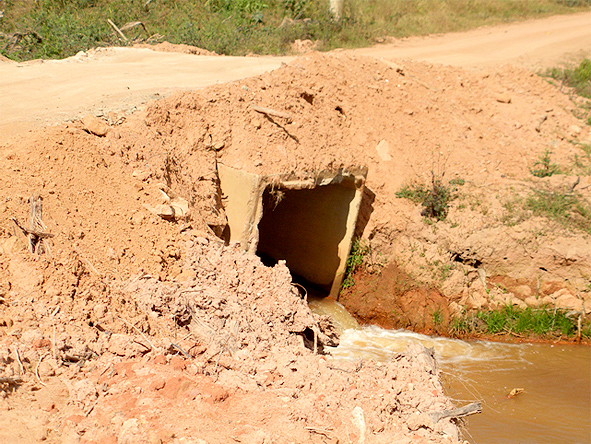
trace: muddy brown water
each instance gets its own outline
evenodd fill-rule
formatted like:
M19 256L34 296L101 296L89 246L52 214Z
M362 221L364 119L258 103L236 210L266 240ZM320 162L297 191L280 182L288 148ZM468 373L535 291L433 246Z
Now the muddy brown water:
M428 347L434 348L442 373L443 383L447 393L460 406L475 401L482 401L483 413L466 418L464 433L466 439L475 444L516 444L520 443L537 444L591 444L591 348L586 346L539 344L510 344L481 341L466 341L422 335L402 330L387 330L373 326L360 327L341 305L329 299L311 299L309 303L315 313L328 314L332 317L341 333L341 345L330 351L335 359L357 360L361 358L382 361L388 360L394 353L403 351L409 342L417 341ZM514 389L525 389L522 393L512 398L507 396Z

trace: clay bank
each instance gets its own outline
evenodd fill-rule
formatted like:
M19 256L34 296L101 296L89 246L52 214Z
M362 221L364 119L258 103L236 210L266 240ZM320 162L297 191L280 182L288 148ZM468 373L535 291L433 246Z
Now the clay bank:
M303 299L301 286L337 295L352 238L361 237L371 245L371 260L386 278L396 265L425 286L437 289L437 301L446 317L465 310L509 304L570 304L582 317L589 314L591 259L584 235L531 216L510 225L502 224L507 199L527 195L533 187L573 186L575 176L524 179L532 163L551 145L555 161L566 165L580 148L570 140L588 140L588 130L579 128L569 97L529 72L509 67L483 74L407 61L384 62L341 54L310 54L264 76L168 97L130 115L111 113L21 135L0 146L2 176L0 226L0 361L2 439L11 442L131 443L302 442L462 442L456 419L441 414L457 407L445 396L432 355L419 345L392 354L387 362L364 361L340 362L323 353L338 344L338 335L328 317L312 314ZM425 225L419 206L395 196L404 184L428 180L440 165L448 179L463 179L462 196L452 203L446 221ZM432 319L431 306L419 299L402 312L415 315L407 324L421 328L417 319ZM30 254L26 242L41 231L53 234L46 255ZM42 198L43 212L34 231L28 223L31 194ZM581 175L576 185L588 199L590 177ZM384 279L375 288L386 288L395 281ZM410 301L415 287L402 289ZM377 299L370 309L378 310L383 300ZM368 301L381 292L367 292Z

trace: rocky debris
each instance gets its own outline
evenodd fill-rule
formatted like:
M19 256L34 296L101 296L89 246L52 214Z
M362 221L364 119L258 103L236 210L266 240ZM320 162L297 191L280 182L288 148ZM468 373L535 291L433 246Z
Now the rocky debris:
M110 282L110 291L97 300L85 297L83 289L72 303L63 303L58 310L46 307L52 294L39 287L32 297L4 310L5 318L30 319L32 327L24 327L18 337L8 334L7 325L0 328L0 381L9 381L0 386L11 410L24 411L18 400L43 394L38 414L45 424L36 434L48 442L186 443L195 442L227 442L235 439L246 442L324 442L324 438L362 442L412 442L415 435L432 442L458 442L457 434L449 441L449 420L425 430L403 427L412 413L438 411L453 407L443 392L432 355L421 346L412 346L386 363L334 361L326 353L326 347L338 345L337 333L327 317L314 315L291 282L290 272L282 262L271 268L263 266L258 259L212 239L195 237L183 244L183 268L192 270L193 277L183 282L172 280L163 281L143 273L123 282Z
M102 137L106 136L109 130L109 126L102 120L98 119L98 118L91 115L87 115L82 121L83 128L88 132L97 136Z

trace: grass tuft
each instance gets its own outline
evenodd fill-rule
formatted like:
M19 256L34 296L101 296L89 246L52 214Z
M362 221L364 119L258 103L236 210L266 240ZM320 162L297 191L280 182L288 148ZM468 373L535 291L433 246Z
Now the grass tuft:
M454 319L451 328L452 333L458 335L487 334L493 335L500 334L535 335L541 337L553 337L560 336L573 337L577 332L577 319L570 316L565 311L546 307L535 309L529 307L524 309L511 306L506 306L499 310L481 311ZM585 327L582 331L583 336L588 337L589 327Z

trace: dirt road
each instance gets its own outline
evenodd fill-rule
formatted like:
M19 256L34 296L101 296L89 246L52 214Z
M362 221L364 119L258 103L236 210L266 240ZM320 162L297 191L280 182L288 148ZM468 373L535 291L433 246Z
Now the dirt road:
M152 99L161 98L178 91L198 89L210 85L245 78L278 68L282 62L288 62L291 57L216 57L154 51L136 48L108 48L85 53L60 61L34 61L23 63L0 62L0 141L25 130L83 117L88 113L99 114L113 110L130 111ZM494 27L488 27L462 33L407 39L354 52L386 59L408 58L465 67L486 66L509 63L530 67L550 66L570 58L580 58L591 53L591 12L567 16L560 16Z
M469 69L495 66L509 63L532 69L551 67L561 63L582 59L591 53L591 12L567 16L557 16L539 20L532 20L494 27L485 27L466 32L424 37L415 37L392 43L371 48L356 50L359 53L380 58L395 58L410 59L457 66Z

